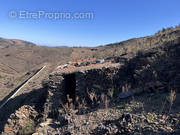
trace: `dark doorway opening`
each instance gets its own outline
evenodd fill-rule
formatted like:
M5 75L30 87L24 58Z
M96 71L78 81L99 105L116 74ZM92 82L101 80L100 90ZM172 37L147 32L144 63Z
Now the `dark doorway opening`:
M74 103L75 99L76 91L75 93L76 89L76 81L75 74L67 74L69 75L65 75L65 88L66 96L69 95L69 96L73 101Z

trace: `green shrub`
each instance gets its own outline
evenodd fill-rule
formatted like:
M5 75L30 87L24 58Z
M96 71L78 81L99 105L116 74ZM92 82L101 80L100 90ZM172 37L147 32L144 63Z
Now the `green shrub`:
M116 107L119 109L124 109L125 107L125 105L123 104L121 104Z
M163 27L162 32L165 32L167 30L164 28Z
M154 119L153 115L150 113L148 113L147 116L147 120L150 122L152 122Z
M131 107L127 107L125 110L128 112L132 112L133 111Z

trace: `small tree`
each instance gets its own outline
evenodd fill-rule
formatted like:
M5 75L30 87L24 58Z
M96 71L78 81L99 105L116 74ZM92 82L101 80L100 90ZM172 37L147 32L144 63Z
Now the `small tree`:
M167 30L164 28L163 27L162 32L165 32Z

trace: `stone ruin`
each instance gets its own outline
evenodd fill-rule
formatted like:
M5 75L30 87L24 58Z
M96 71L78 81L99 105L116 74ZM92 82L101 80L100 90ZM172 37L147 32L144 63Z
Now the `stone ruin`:
M87 60L83 60L74 62L70 62L67 64L59 66L55 69L55 71L50 74L48 82L48 95L47 100L45 104L45 112L49 112L48 116L46 117L54 117L54 112L57 112L59 108L62 108L62 104L65 104L70 99L73 103L75 105L80 104L84 104L92 105L93 100L89 98L91 94L95 94L96 101L94 101L96 105L101 103L100 102L103 94L104 95L108 97L113 96L108 93L116 86L114 83L115 76L119 70L120 64L115 62L115 61L110 60L98 59L89 59Z
M160 48L154 48L143 53L139 53L135 56L131 58L129 55L126 57L116 57L104 59L94 59L82 60L75 62L70 62L67 64L59 66L50 76L47 84L48 94L44 107L45 117L50 117L54 118L58 113L59 109L63 107L62 105L70 99L76 107L77 104L87 104L89 108L94 105L98 105L102 103L102 97L117 99L125 98L132 95L137 94L144 92L160 92L169 91L172 89L179 91L180 71L179 73L180 61L176 59L180 57L180 53L179 38L178 41L166 44ZM113 91L113 96L111 95L111 91ZM92 98L93 94L96 97Z

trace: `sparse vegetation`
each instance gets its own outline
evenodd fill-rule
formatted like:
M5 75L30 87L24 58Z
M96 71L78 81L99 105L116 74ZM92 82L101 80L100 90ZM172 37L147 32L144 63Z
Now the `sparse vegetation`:
M108 94L108 96L112 99L114 95L114 90L115 92L114 88L110 88L112 89L109 89Z
M83 130L84 126L90 128L84 130L101 130L104 132L111 132L109 129L112 129L112 132L118 131L115 135L122 131L125 134L135 133L136 131L147 134L148 133L156 134L162 131L163 134L170 133L174 133L179 127L179 114L177 112L179 108L176 111L172 106L178 105L175 99L180 96L175 91L171 90L170 96L165 92L175 87L175 89L179 88L179 61L176 61L179 56L179 45L167 44L167 42L177 39L179 32L175 31L180 27L165 29L155 35L143 38L134 39L120 43L113 44L110 46L97 47L97 51L90 51L90 54L88 48L74 48L71 51L67 50L62 54L55 58L63 58L64 61L71 59L75 56L77 57L73 59L89 57L95 55L99 58L106 58L109 56L114 56L114 52L119 52L115 55L125 59L125 62L122 62L123 66L118 71L117 76L111 78L113 83L109 83L117 86L108 87L101 92L100 85L95 86L95 89L85 89L85 95L76 95L75 105L70 95L63 97L67 100L66 103L60 102L61 98L53 98L47 102L51 105L54 99L58 99L55 103L61 104L59 108L52 106L51 110L46 111L48 115L49 111L55 120L54 125L47 127L53 130L54 126L61 132L61 128L64 128L61 120L57 119L60 114L61 110L64 110L64 118L68 120L67 130ZM33 120L29 120L24 128L19 131L19 134L32 134L35 129L35 123ZM140 89L141 91L135 94L131 101L131 98L123 99L118 97L119 92L126 92L132 89L133 90ZM55 95L54 91L60 91L60 87L51 87L54 89L47 89L52 92L47 96ZM53 60L46 57L53 55L51 58L55 56L46 48L48 53L42 55L49 61ZM51 77L51 83L59 86L59 82L56 83ZM83 111L80 115L74 113L77 111ZM37 102L33 101L33 106ZM98 101L99 106L95 106ZM78 52L84 52L82 55ZM44 83L43 86L48 87ZM81 96L85 96L83 100ZM29 98L33 98L30 95Z
M26 126L20 130L19 129L18 135L30 135L35 132L35 127L36 125L34 121L35 120L29 119L29 121L27 121Z
M97 100L97 98L95 92L88 92L88 91L87 89L87 93L92 103L93 106Z
M123 104L121 104L116 107L119 109L124 109L125 107L125 105Z
M173 90L172 89L168 98L168 100L170 104L169 113L171 112L171 109L174 102L176 98L176 92Z
M152 114L150 113L147 114L147 119L149 122L153 122L153 118L154 119Z
M162 32L165 32L167 30L164 28L163 27Z
M109 105L109 101L107 96L106 95L104 100L106 100L104 102L106 110L107 109Z
M125 108L126 111L130 113L131 112L133 111L132 107L128 106Z

